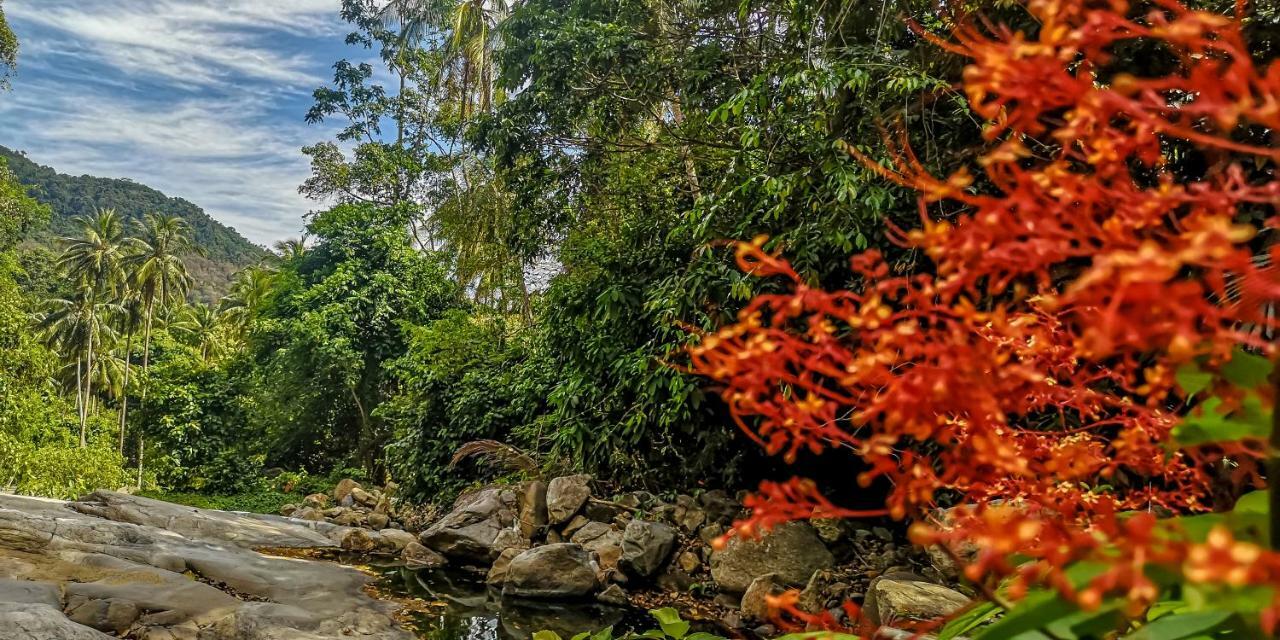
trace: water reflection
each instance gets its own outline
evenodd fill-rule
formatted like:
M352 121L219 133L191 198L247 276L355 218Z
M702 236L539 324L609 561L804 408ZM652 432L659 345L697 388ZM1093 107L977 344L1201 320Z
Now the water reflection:
M413 571L402 567L384 569L383 588L402 594L448 605L415 616L419 637L432 640L530 640L533 633L543 630L555 631L565 638L587 631L596 631L612 625L619 634L629 631L642 631L654 625L652 619L641 611L592 603L561 603L503 600L497 592L488 588L482 581L470 575L441 571Z

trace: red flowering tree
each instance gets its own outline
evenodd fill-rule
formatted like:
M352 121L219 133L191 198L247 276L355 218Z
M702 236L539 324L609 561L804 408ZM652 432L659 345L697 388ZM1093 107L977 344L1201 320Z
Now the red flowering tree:
M739 266L757 276L790 279L789 293L759 296L729 325L691 349L692 370L716 380L742 429L774 455L851 448L869 465L859 484L886 476L894 486L883 513L913 520L912 540L952 550L961 542L977 543L963 573L997 605L1009 608L1031 589L1050 589L1082 609L1121 617L1120 630L1155 619L1154 604L1194 585L1200 599L1231 614L1244 597L1264 600L1242 624L1275 631L1280 602L1280 557L1238 528L1244 517L1164 523L1155 516L1210 511L1224 461L1238 481L1260 483L1274 394L1264 371L1275 347L1263 338L1275 324L1266 306L1280 296L1276 248L1266 249L1280 199L1272 137L1280 128L1280 64L1261 66L1250 56L1239 19L1190 9L1172 0L1152 0L1137 8L1119 0L1030 0L1024 4L1038 26L1034 33L967 24L936 44L970 60L962 85L991 145L973 172L934 177L901 144L896 165L877 170L919 193L921 228L894 234L932 260L932 273L898 277L874 250L852 259L860 283L849 291L812 290L784 259L763 250L764 239L737 246ZM748 534L786 520L857 515L825 500L812 482L765 484L734 534ZM1160 75L1142 77L1115 71L1114 51L1133 42L1162 59ZM801 623L831 626L831 619L798 613L792 594L775 603ZM943 495L960 498L945 526L927 517ZM1174 158L1200 158L1204 171L1175 170Z

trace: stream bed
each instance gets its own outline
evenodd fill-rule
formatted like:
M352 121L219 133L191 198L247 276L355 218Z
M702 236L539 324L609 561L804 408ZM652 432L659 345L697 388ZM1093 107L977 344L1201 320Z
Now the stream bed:
M612 625L616 637L629 631L641 632L658 626L647 612L635 608L612 606L591 602L571 603L504 600L486 585L481 577L450 571L416 571L401 567L374 568L381 575L377 588L399 598L421 600L402 622L421 638L435 640L529 640L535 632L545 630L555 631L566 640L583 631L594 632Z

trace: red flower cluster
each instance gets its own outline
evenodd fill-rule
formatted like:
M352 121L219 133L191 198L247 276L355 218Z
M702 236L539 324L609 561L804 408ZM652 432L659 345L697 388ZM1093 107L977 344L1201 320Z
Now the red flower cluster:
M887 178L919 192L922 227L898 236L934 261L934 273L897 277L874 250L851 261L860 281L856 290L828 292L810 288L786 261L763 250L764 238L737 247L740 268L759 276L791 280L790 293L759 296L729 325L691 349L692 370L717 381L741 428L769 451L792 459L800 450L853 449L869 464L861 484L885 475L893 484L886 511L895 518L918 517L912 535L921 545L975 541L982 550L965 572L973 581L1011 577L1014 596L1034 584L1051 586L1089 608L1107 597L1126 597L1135 616L1158 596L1145 568L1152 563L1179 569L1191 582L1280 585L1280 556L1215 532L1207 544L1194 544L1162 532L1152 516L1126 517L1124 512L1208 510L1211 480L1197 451L1179 451L1171 438L1187 400L1174 375L1187 362L1215 371L1241 346L1273 353L1250 327L1272 327L1262 304L1280 298L1276 248L1262 261L1252 245L1261 229L1275 228L1280 189L1272 168L1280 150L1253 139L1280 128L1280 63L1259 69L1248 50L1238 20L1160 0L1139 16L1122 0L1029 0L1025 5L1039 26L1034 34L964 25L939 46L970 59L963 87L992 147L981 159L982 181L964 170L942 180L930 174L902 143L898 166L887 170L848 148ZM766 486L739 534L798 517L846 515L804 481ZM1141 77L1114 70L1116 47L1135 41L1167 58L1168 75ZM951 514L949 527L934 526L923 519L943 490L974 506ZM1084 560L1104 562L1108 568L1080 590L1070 585L1063 568ZM1172 156L1201 158L1206 169L1194 176L1170 166ZM1222 443L1246 465L1255 464L1257 447ZM1218 387L1225 409L1235 406L1239 393ZM1257 390L1269 406L1271 391Z

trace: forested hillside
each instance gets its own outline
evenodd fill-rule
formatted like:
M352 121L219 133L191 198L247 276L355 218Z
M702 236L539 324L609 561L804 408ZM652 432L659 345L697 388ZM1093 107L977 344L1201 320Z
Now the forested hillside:
M52 210L50 223L31 232L32 239L45 243L52 239L75 234L73 218L91 214L99 209L115 209L130 225L148 213L174 215L184 220L190 228L193 240L202 252L186 256L188 270L193 279L191 294L195 299L211 301L226 293L236 271L259 261L268 254L265 250L251 243L233 229L213 219L198 206L181 198L173 198L133 180L69 175L31 161L23 153L0 146L0 158L7 160L9 168L22 184L29 186L34 197Z

